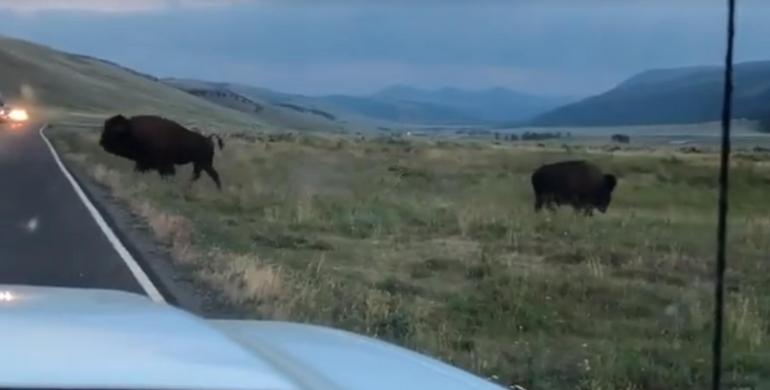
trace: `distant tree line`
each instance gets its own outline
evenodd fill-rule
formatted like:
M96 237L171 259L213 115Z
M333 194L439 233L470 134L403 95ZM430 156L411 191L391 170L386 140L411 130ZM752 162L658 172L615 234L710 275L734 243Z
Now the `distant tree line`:
M569 138L572 136L570 132L531 132L527 131L520 135L511 133L502 133L494 132L494 139L500 141L516 141L523 140L521 141L540 140L554 139L565 138Z
M612 141L618 143L626 143L626 144L630 142L630 136L629 136L625 134L614 134L610 137Z
M260 112L263 108L261 105L252 100L234 92L226 90L189 89L185 91L193 95L206 98L226 98L231 99L237 102L251 106L254 112Z

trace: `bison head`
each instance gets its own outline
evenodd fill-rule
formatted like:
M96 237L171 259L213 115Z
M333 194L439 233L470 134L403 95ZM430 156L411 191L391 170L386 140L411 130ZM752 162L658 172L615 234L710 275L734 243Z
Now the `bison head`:
M113 154L128 158L134 158L134 153L131 136L131 121L122 115L117 115L105 120L99 144L106 151Z
M617 179L614 175L608 174L603 175L603 184L599 196L597 207L601 213L605 213L610 205L612 194L613 191L617 185Z

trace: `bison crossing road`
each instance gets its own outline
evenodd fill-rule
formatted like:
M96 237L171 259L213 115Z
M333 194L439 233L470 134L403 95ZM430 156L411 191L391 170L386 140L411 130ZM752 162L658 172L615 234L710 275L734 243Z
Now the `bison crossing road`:
M126 158L135 162L135 169L140 172L155 170L162 176L175 175L175 165L193 164L193 181L198 179L202 171L206 172L221 190L220 176L213 166L213 160L215 147L213 138L217 138L219 149L223 148L224 144L220 136L214 134L206 136L190 130L171 120L151 115L134 116L129 119L120 114L105 120L101 136L100 144L105 151Z
M612 192L617 185L617 178L610 174L603 174L599 168L592 164L584 161L566 161L542 166L532 174L531 181L535 195L535 211L540 211L544 205L549 208L564 204L573 206L575 210L582 211L589 215L593 214L593 208L605 213L611 201Z

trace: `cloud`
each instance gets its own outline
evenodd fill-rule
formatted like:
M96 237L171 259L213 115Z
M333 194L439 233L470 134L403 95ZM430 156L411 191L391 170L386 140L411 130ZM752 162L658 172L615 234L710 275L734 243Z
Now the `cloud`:
M245 82L281 90L311 94L335 93L367 93L391 84L407 84L431 88L449 85L468 88L482 88L500 85L535 93L581 95L601 91L645 69L721 63L724 43L724 0L538 0L0 0L0 34L33 40L65 50L105 58L155 75ZM740 60L766 59L770 49L767 20L770 0L741 0L737 55ZM147 17L147 11L164 17Z
M238 3L246 3L250 0L0 0L0 8L21 13L32 13L44 11L86 11L111 13L144 12L162 10L174 7L203 7L226 6Z

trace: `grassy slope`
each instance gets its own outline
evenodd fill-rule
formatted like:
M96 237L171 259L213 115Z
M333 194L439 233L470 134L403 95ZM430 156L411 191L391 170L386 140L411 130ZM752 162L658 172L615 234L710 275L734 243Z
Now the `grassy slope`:
M30 107L34 114L55 118L65 116L71 119L75 117L87 122L102 121L105 115L121 112L126 114L157 113L188 123L193 123L205 128L220 129L251 129L262 125L258 118L221 107L116 66L97 60L61 52L42 46L18 40L0 37L0 90L10 100Z
M300 131L333 132L351 132L367 130L372 130L373 126L364 122L335 116L328 118L308 112L300 112L306 109L319 108L314 105L304 101L297 104L300 111L277 105L272 100L260 95L245 93L229 84L217 83L186 79L164 79L164 83L182 90L193 90L226 91L246 97L261 107L257 115L264 121L284 129L290 129ZM253 112L254 108L233 100L233 96L226 96L222 97L207 97L206 99L220 105Z
M189 188L186 171L167 183L152 175L136 176L127 163L96 150L93 135L60 132L56 144L73 161L79 162L146 219L159 238L171 246L179 265L193 272L195 279L250 310L255 318L278 318L329 324L380 337L426 352L502 382L537 389L698 389L708 387L712 300L710 286L713 256L716 155L678 155L665 152L603 154L549 149L514 149L490 145L340 140L302 137L267 142L231 140L217 161L226 188L219 194L206 179ZM770 275L766 259L770 249L770 208L766 200L770 163L766 155L737 155L733 180L727 337L726 382L756 389L770 387ZM552 215L534 215L528 179L530 171L543 162L588 156L622 178L610 212L589 220L566 210Z
M228 84L227 87L237 93L267 101L293 104L305 107L310 107L331 113L337 117L337 119L361 129L362 132L378 130L379 127L393 128L397 128L401 126L399 123L371 118L351 111L332 103L327 99L296 94L282 93L264 88L256 87L240 84Z

